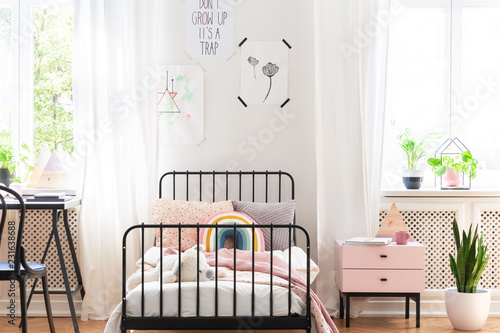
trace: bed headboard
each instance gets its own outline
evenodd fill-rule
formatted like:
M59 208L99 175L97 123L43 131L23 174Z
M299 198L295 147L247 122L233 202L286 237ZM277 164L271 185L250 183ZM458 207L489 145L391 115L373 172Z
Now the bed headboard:
M258 202L278 202L295 199L295 186L293 177L288 172L278 171L269 171L173 171L163 174L159 182L159 198L166 197L172 199L210 201L214 202L218 200L234 200Z
M174 171L168 172L162 175L159 182L159 198L167 197L168 199L209 201L213 202L223 200L233 200L259 202L280 202L295 199L295 185L293 177L288 172L278 171ZM296 244L296 233L293 231L293 243ZM296 224L296 219L294 215L293 224Z

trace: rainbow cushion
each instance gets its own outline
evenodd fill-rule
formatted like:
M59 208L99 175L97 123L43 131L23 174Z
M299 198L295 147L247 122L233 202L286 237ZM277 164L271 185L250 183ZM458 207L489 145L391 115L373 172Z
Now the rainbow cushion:
M228 238L234 238L234 228L219 228L218 231L214 228L200 228L200 243L204 245L207 252L215 251L216 245L216 234L218 238L217 245L218 249L223 248L225 240ZM265 251L265 244L263 234L261 228L254 228L254 233L252 233L252 228L236 228L236 248L240 250L252 250L252 235L255 242L255 251ZM216 214L207 219L203 224L224 225L245 224L249 225L256 224L250 217L242 213L231 211L233 212L224 212Z

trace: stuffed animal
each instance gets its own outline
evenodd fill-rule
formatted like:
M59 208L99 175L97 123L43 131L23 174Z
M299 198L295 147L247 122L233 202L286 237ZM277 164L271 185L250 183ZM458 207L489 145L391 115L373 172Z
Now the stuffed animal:
M197 253L199 250L199 281L202 282L211 280L215 275L215 269L211 267L207 264L206 258L203 252L204 248L202 245L196 245L181 254L181 263L180 267L181 275L181 281L184 282L197 281ZM163 256L163 283L170 283L177 282L179 274L178 254L169 255ZM160 266L159 259L155 268L144 272L144 283L156 281L159 281L161 264ZM141 283L142 274L140 270L132 275L127 281L127 292L133 289ZM218 277L222 278L227 276L227 271L223 268L218 268Z

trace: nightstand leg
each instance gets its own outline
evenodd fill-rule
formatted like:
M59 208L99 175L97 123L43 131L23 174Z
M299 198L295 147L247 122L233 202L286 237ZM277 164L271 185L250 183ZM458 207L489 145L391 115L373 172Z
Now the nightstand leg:
M416 327L419 328L420 326L420 294L419 292L416 296L415 301L416 299Z
M409 308L410 298L408 297L406 297L405 308L405 319L409 319Z
M346 327L350 327L350 295L347 293L345 293L346 301Z
M342 293L340 289L339 291L339 295L340 311L339 309L340 313L340 319L344 319L344 303Z

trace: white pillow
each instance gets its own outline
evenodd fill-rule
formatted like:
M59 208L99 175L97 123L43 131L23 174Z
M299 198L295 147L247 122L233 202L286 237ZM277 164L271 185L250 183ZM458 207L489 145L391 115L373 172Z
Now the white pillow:
M152 248L148 249L144 255L144 265L145 269L154 268L158 263L160 259L160 247L150 247ZM142 268L142 258L140 258L136 263L136 265L140 268ZM165 248L162 249L165 251ZM178 251L173 250L176 252Z
M306 282L307 272L307 255L302 248L295 246L291 247L291 258L292 262L291 265L299 274ZM319 273L319 268L311 258L310 261L310 283L311 285ZM273 251L273 254L281 258L288 263L289 255L289 249L285 249L284 251L277 250Z

